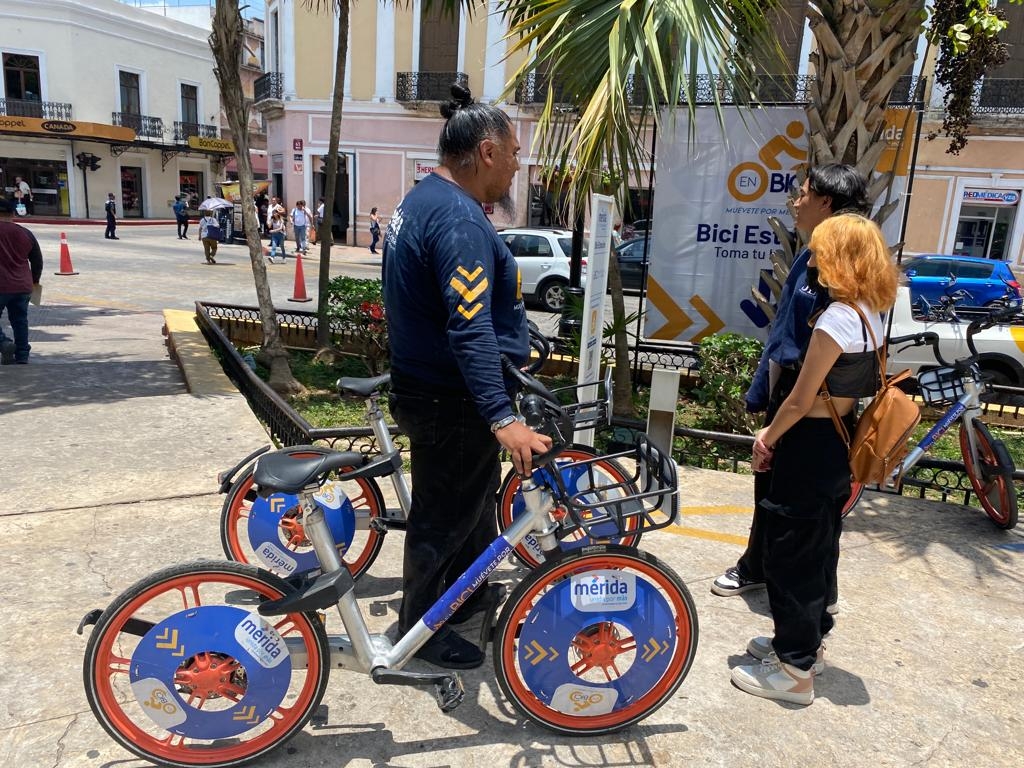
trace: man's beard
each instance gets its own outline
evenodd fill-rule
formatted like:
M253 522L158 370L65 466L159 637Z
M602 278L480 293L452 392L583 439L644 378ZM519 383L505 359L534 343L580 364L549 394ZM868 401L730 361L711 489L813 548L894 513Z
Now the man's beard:
M495 202L497 209L501 211L505 218L511 221L515 220L516 211L515 204L511 195L511 190L508 190L502 197Z

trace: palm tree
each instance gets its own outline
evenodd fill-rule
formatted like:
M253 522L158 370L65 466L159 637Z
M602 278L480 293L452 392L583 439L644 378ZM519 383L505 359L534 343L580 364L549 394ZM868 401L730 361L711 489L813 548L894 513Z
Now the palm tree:
M233 137L242 199L243 224L250 255L263 331L260 359L270 370L269 386L279 393L295 393L303 391L304 387L294 378L290 367L288 354L280 338L280 330L270 291L254 207L248 203L247 196L253 188L253 176L249 151L248 128L248 114L251 105L243 94L238 63L238 51L242 49L244 25L237 0L217 0L209 43L216 62L215 74Z

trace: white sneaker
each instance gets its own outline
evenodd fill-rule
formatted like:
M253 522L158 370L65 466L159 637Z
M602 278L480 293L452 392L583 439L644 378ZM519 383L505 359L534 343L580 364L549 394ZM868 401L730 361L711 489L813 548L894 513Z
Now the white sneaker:
M764 636L758 636L749 641L747 648L747 653L759 660L772 659L778 659L772 646L772 638ZM816 660L811 669L815 676L822 674L826 667L824 659L824 654L826 647L823 642L818 649Z
M805 705L811 704L814 699L814 672L804 671L794 666L781 662L775 656L765 659L757 665L736 667L732 670L731 679L734 684L743 691L759 697Z
M837 601L826 606L826 612L830 615L834 616L839 614L839 608L838 601Z

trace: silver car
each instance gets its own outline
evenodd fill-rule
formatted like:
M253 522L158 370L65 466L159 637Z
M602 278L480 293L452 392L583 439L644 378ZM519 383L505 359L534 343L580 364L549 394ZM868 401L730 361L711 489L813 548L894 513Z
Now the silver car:
M560 312L565 302L565 292L569 284L569 278L572 231L563 229L516 228L499 230L499 236L506 243L517 262L522 280L522 290L524 297L537 303L548 312ZM584 242L584 257L581 284L585 284L586 246Z

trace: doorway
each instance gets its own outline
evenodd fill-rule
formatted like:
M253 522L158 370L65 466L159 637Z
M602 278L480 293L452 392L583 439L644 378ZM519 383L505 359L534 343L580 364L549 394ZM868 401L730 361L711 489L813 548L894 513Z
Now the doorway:
M142 167L121 166L121 201L122 217L127 218L142 218L144 209Z
M350 209L348 155L339 152L334 205L332 221L332 236L337 244L347 244L348 229L350 225ZM313 185L314 193L309 207L315 211L318 205L319 198L324 196L326 185L326 174L317 170L313 176ZM314 156L311 161L314 168L324 167L326 163L326 158L322 156ZM327 214L325 210L325 219Z
M1008 235L1012 229L1017 209L1017 205L963 205L960 210L953 252L957 255L1003 260L1007 260Z

